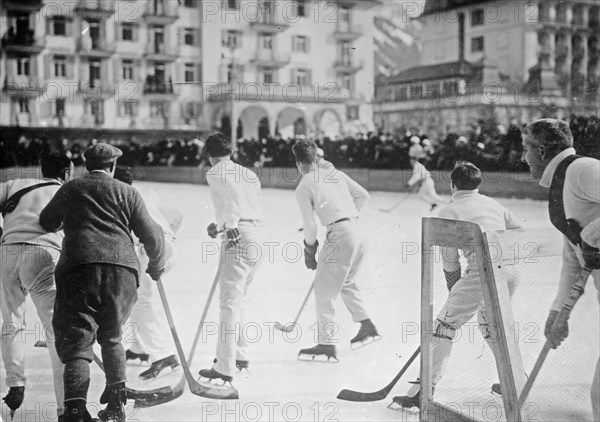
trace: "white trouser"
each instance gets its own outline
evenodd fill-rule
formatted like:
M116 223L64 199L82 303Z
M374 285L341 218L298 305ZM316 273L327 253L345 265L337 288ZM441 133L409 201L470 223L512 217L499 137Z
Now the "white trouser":
M30 295L37 311L47 342L53 374L54 386L59 415L63 413L64 394L63 383L64 366L56 353L54 332L52 325L52 321L56 291L54 276L55 267L60 254L58 250L42 246L23 244L8 244L0 247L0 308L3 322L1 333L1 350L6 372L6 383L7 387L25 386L25 369L26 321L25 317L26 307L26 296Z
M174 343L156 283L148 274L144 272L149 260L145 253L138 254L140 262L140 271L138 297L130 315L128 331L130 335L124 335L125 347L138 354L147 353L151 363L176 354ZM165 242L167 258L167 271L172 264L174 251L173 239L165 237Z
M433 179L427 177L422 183L418 191L418 196L424 201L430 204L444 204L448 201L438 195L435 190L435 185Z
M452 341L455 337L457 331L477 314L480 331L496 357L496 351L494 345L498 340L496 336L497 331L490 328L485 313L483 293L478 269L474 265L467 267L464 274L452 288L444 306L438 315L434 325L435 334L431 344L432 364L431 373L432 385L435 386L441 378L449 360L453 345ZM504 266L510 297L512 297L518 283L515 267ZM420 390L419 385L413 385L407 394L412 397Z
M248 345L243 335L244 331L244 323L242 306L249 287L262 261L262 246L260 234L260 223L246 222L240 222L238 228L240 235L240 243L232 248L226 248L226 242L221 243L220 268L219 282L220 294L219 298L220 304L219 331L216 352L217 363L213 366L215 370L223 375L234 376L236 359L248 361Z
M333 337L337 330L334 325L335 310L332 302L340 295L345 305L352 315L353 321L358 322L369 318L364 306L356 281L361 265L366 254L366 244L359 226L358 219L354 218L349 221L339 222L328 227L326 241L320 250L315 279L315 295L318 329L318 344L334 344L338 341Z

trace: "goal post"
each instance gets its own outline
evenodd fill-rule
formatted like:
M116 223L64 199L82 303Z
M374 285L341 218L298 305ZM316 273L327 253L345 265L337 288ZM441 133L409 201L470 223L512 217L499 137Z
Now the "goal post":
M520 340L514 333L515 317L507 280L506 266L516 267L530 259L554 257L554 263L561 258L562 240L560 234L552 228L494 231L483 233L479 225L470 222L437 218L422 218L421 277L421 398L420 421L472 421L481 420L471 412L460 411L460 403L442 403L434 399L432 380L432 343L439 340L434 337L435 318L449 294L444 283L440 283L441 247L452 247L473 252L479 272L487 322L494 333L491 343L496 370L502 393L503 420L520 422L529 418L518 398L526 382L526 373L523 362ZM528 350L532 353L540 352L542 344L536 344ZM547 315L548 308L542 310L540 305L535 314L543 312ZM466 372L463 377L470 378ZM532 271L531 266L525 270Z

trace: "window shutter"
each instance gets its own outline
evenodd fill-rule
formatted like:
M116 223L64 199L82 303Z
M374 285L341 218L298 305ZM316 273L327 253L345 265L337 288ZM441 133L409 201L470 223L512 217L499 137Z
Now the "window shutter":
M123 80L122 62L123 61L119 58L113 60L113 66L114 82L118 82Z
M40 103L40 117L42 118L46 118L52 116L52 112L55 107L55 101L49 102L51 101L43 101L41 102ZM30 106L33 112L33 107L31 107L31 103L30 102Z
M202 64L200 63L199 62L196 66L196 81L198 81L199 85L200 86L203 80L202 75Z
M70 37L71 36L73 35L73 29L74 23L72 19L68 18L65 21L65 30L66 36Z
M43 56L44 64L44 76L43 74L44 79L47 79L55 77L54 70L53 61L53 57L51 54L47 54Z
M221 33L221 43L222 47L227 47L227 34L228 34L227 30L222 30Z
M184 68L183 64L177 61L176 65L175 74L173 78L173 82L177 82L179 81L183 82L185 81Z
M292 84L296 82L295 77L296 70L292 68L290 71L290 83L292 83Z
M134 80L137 83L143 83L142 79L141 70L140 71L141 65L141 60L137 59L138 60L134 60L133 65L134 63L134 68L133 72ZM140 91L144 88L140 87L139 91Z
M309 53L310 51L310 37L306 36L305 39L305 50L306 50L305 52Z
M66 74L67 78L72 79L74 78L75 64L74 56L67 56L67 70Z
M306 70L307 74L307 85L312 85L312 70L310 69L308 69Z
M45 30L47 35L54 35L53 30L53 17L48 17L46 20Z

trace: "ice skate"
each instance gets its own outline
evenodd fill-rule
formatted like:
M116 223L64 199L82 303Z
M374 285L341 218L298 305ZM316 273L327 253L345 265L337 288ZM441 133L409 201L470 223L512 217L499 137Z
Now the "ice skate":
M145 353L138 354L128 349L127 351L126 349L126 360L129 364L129 361L134 361L139 360L138 364L140 365L145 362L148 363L149 361L149 355ZM136 362L131 362L134 363Z
M381 339L381 337L378 333L376 328L369 318L360 322L361 326L358 332L355 337L351 341L351 349L354 350L365 346Z
M408 396L395 396L392 401L388 407L392 409L394 405L398 405L402 409L411 410L409 409L415 410L420 409L420 390L416 395L412 397Z
M249 361L245 360L237 360L236 358L236 362L235 365L238 371L241 372L244 370L245 370L249 373L250 373L249 368ZM213 361L213 363L217 364L217 360L216 357Z
M201 369L199 372L200 377L208 379L208 381L219 380L219 379L223 381L223 384L227 383L231 383L233 379L233 377L222 374L217 371L213 368L209 369Z
M150 380L156 378L165 370L170 368L172 370L179 366L179 363L177 359L174 355L172 355L165 358L156 361L152 363L150 367L145 372L140 373L139 378L144 381Z
M298 355L299 360L307 361L311 361L333 363L338 363L337 354L335 345L319 344L313 347L305 349L301 349Z
M125 382L121 382L117 384L107 385L100 398L100 404L107 404L106 408L98 412L98 418L100 422L125 422L126 418L124 407L127 401L127 397L125 385Z
M23 386L19 386L15 387L10 387L7 395L2 399L10 409L10 416L12 420L16 411L22 404L24 399L24 395L25 387Z

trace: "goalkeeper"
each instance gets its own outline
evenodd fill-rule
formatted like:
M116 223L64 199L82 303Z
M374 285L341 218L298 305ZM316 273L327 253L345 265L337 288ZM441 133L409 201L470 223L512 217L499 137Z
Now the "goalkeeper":
M477 314L480 331L495 354L493 342L497 340L492 334L485 314L483 293L475 256L472 249L466 249L462 251L467 263L466 270L462 274L457 247L451 245L442 248L443 266L448 289L450 293L444 306L434 324L435 331L433 335L436 339L432 345L432 384L434 388L441 378L450 357L452 348L452 341L461 327ZM439 217L448 219L469 221L478 224L483 231L514 229L520 228L520 223L508 210L492 198L479 194L478 190L482 177L481 171L474 165L468 162L458 162L451 173L452 202L440 210ZM409 391L407 395L394 397L393 401L404 408L420 407L420 386L416 383ZM510 267L505 267L511 297L517 284L515 274Z

